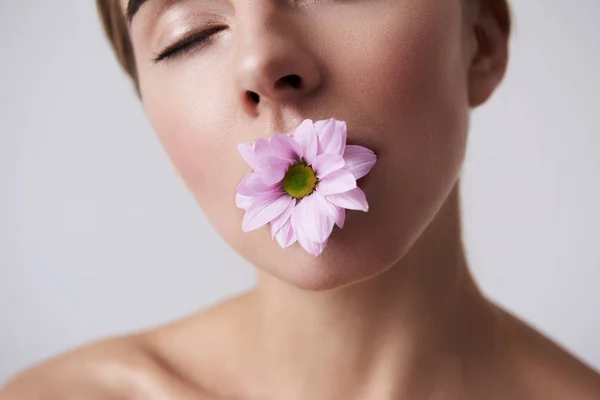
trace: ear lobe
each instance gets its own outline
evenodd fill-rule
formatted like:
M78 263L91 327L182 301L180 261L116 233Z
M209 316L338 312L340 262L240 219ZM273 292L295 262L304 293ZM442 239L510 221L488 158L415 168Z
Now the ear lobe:
M468 77L469 87L469 103L471 107L478 107L484 103L489 99L504 77L507 68L509 48L508 34L501 27L498 17L489 6L483 6L473 28L473 33L476 44L476 50L471 60Z

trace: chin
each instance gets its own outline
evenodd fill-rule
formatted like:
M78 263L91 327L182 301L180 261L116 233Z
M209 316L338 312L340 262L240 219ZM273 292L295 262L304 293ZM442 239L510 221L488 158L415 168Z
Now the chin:
M380 197L372 196L370 201L371 205L369 212L347 211L345 227L341 230L336 226L323 252L318 256L314 256L307 252L297 243L285 249L280 248L275 241L270 241L269 229L261 229L253 233L261 243L253 246L254 251L249 252L245 249L237 249L245 257L262 271L296 288L312 291L322 291L344 287L372 278L386 271L400 260L409 250L421 231L420 225L424 224L423 214L413 213L409 215L399 215L401 210L395 215L384 208L389 203L384 196ZM404 225L396 221L405 221Z
M342 239L341 231L337 231L340 235L333 234L325 250L317 257L308 254L298 245L294 245L287 249L286 257L282 258L280 263L274 264L272 261L263 265L261 270L290 285L303 290L314 291L322 291L344 287L372 278L384 272L394 264L403 254L396 245L385 249L382 242L374 242L370 240L364 240L357 244Z

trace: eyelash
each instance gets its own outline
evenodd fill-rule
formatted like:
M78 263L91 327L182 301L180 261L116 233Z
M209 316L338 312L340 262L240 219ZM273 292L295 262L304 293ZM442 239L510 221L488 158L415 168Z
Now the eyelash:
M192 34L173 44L168 46L154 57L152 61L156 63L184 55L189 52L202 46L207 44L215 34L225 29L225 26L216 26Z

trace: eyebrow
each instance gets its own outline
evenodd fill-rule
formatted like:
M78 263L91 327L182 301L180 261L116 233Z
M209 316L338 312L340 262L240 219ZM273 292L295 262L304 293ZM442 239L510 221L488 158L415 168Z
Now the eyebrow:
M126 15L128 23L131 23L132 20L135 15L139 9L147 0L129 0L128 2L127 11Z

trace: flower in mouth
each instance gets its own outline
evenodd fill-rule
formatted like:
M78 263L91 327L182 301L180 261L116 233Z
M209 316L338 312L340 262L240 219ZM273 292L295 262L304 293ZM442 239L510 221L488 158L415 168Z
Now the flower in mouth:
M343 229L346 209L368 211L368 204L365 194L357 185L356 181L368 173L377 161L375 153L366 147L355 145L346 145L347 134L345 122L333 118L314 122L307 118L296 128L291 136L275 133L268 139L260 138L253 142L238 145L239 152L253 170L237 187L236 206L246 211L241 225L244 232L254 231L269 222L272 236L284 249L297 241L306 251L317 256L323 251L335 225Z

